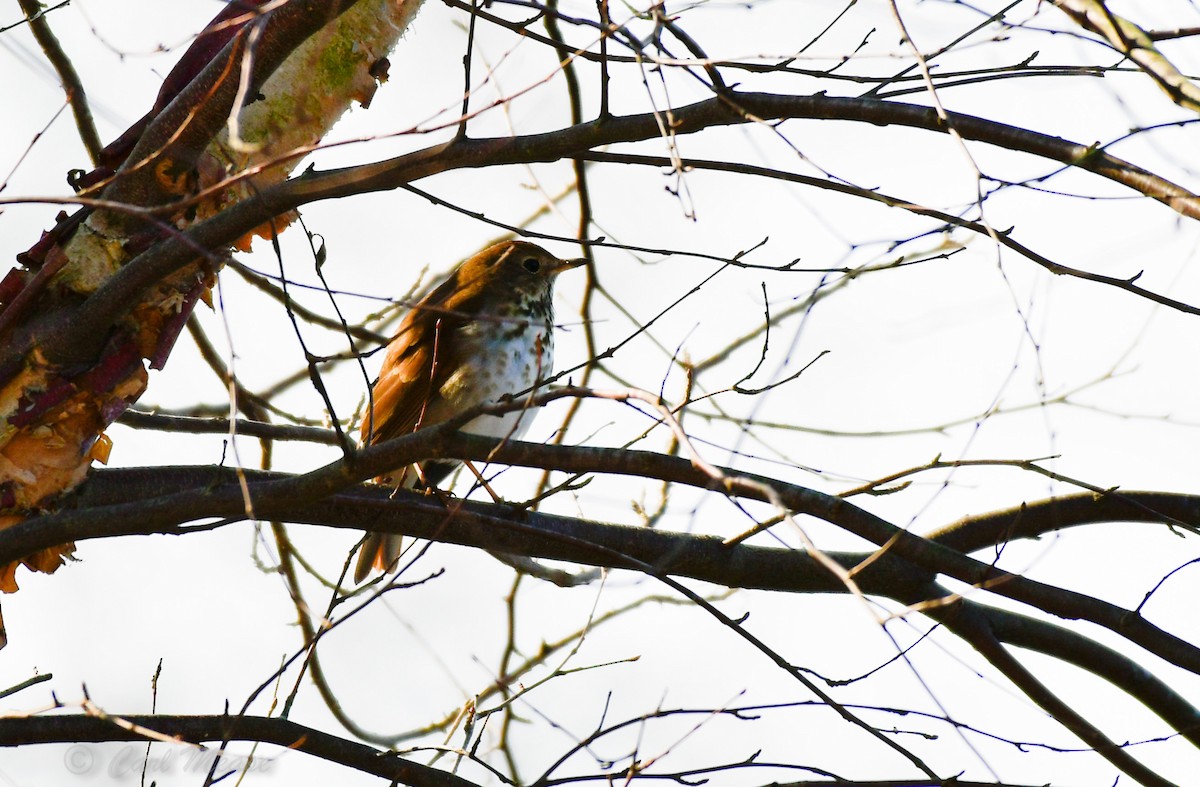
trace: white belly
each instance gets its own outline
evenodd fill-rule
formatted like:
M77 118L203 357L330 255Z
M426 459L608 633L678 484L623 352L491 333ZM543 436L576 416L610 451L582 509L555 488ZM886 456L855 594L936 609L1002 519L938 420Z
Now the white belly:
M502 323L489 323L480 321L464 327L458 338L469 345L468 351L486 360L479 364L461 367L444 383L439 392L453 412L498 400L506 394L516 394L531 388L552 374L553 334L548 325L532 323L518 335ZM468 422L462 431L489 437L518 439L533 421L536 410L508 412L502 416L485 415Z

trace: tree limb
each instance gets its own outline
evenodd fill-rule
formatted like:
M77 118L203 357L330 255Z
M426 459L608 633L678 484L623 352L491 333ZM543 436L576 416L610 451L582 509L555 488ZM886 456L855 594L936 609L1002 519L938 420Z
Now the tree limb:
M587 155L597 147L656 138L661 131L654 113L605 118L551 132L523 136L475 139L460 138L384 161L322 172L312 171L263 191L180 234L164 239L129 262L77 310L70 320L58 322L41 332L37 343L49 359L65 358L88 337L102 336L151 286L196 260L196 249L220 249L275 216L316 201L397 188L409 182L447 171L510 164L546 162ZM710 127L748 123L750 119L825 119L907 126L945 133L951 125L962 137L1054 160L1098 174L1149 196L1190 218L1200 218L1200 197L1184 188L1097 148L968 115L950 112L945 123L932 108L898 102L814 95L800 96L759 93L735 93L677 108L673 113L675 134L693 133ZM32 346L33 337L27 334L4 347L4 355ZM1172 307L1199 314L1200 308L1174 303Z
M191 743L234 740L270 743L338 764L415 787L477 787L474 783L454 774L420 764L392 753L342 738L281 718L254 716L225 716L131 715L113 719L90 715L51 715L0 719L0 746L5 747L44 743L78 742L138 741L155 740L128 727L132 726Z

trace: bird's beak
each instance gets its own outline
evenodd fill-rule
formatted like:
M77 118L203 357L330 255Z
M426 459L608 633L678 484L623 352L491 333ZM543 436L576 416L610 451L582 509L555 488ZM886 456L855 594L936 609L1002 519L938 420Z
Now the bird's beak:
M576 258L564 260L559 259L554 262L550 269L550 275L554 276L564 271L586 265L588 261L586 258Z

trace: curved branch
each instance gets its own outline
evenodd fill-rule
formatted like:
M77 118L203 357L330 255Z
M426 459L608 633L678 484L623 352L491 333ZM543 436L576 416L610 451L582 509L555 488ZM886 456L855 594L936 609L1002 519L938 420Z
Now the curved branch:
M1193 744L1200 748L1200 711L1165 683L1136 661L1095 641L1048 622L1038 620L1013 612L985 606L966 601L966 605L978 611L998 639L1010 645L1048 655L1100 676L1150 709Z
M1177 493L1114 490L1105 494L1081 493L1021 504L1012 508L963 518L927 534L928 539L963 553L969 553L1019 539L1034 538L1049 532L1079 525L1109 522L1157 522L1171 525L1177 522L1189 527L1200 523L1200 496Z
M667 566L671 574L701 579L718 585L779 591L845 593L846 589L803 552L740 546L728 549L716 538L569 520L529 512L523 523L540 532L570 532L576 538L647 560L652 556L681 556ZM1047 655L1096 674L1146 705L1200 748L1200 711L1135 661L1072 630L1016 613L964 600L960 602L984 617L1000 641ZM1045 500L970 520L981 524L996 520L994 531L1010 538L1039 536L1054 529L1099 522L1156 521L1151 512L1158 509L1179 516L1200 506L1200 497L1155 492L1131 492L1104 498L1082 495ZM107 517L103 507L151 498L170 488L202 487L213 481L211 470L197 468L158 468L142 470L99 470L81 493L78 504L98 507L96 520ZM890 558L880 571L865 571L855 579L865 591L918 607L922 613L941 619L928 603L951 596L930 593L932 574ZM413 513L403 492L385 515L377 505L383 493L377 489L363 488L354 490L313 513L317 524L334 525L333 515L346 527L386 527L384 517L395 523ZM433 527L414 521L414 527L434 530L437 538L492 550L500 549L504 528L487 525L477 541L443 525L448 511L435 505ZM519 534L521 553L580 562L588 560L587 550L567 549L550 555L551 544ZM870 553L832 553L834 560L850 569L869 559ZM1004 520L1020 512L1026 528L1018 533L1005 529ZM78 540L96 529L94 520L65 535ZM949 536L930 536L955 549L952 529ZM280 475L251 473L253 483ZM615 530L619 535L597 538L597 533ZM136 532L177 532L158 528ZM1027 526L1036 521L1042 524L1036 529Z
M460 421L478 414L470 411L459 418L359 451L351 462L340 460L301 476L251 476L255 517L357 528L469 543L504 552L529 553L528 538L558 539L540 556L595 564L599 547L602 565L611 565L611 552L635 556L639 563L715 582L761 587L760 565L750 572L733 557L742 554L716 538L679 540L679 534L603 525L461 501L450 510L424 502L404 502L403 517L384 504L361 501L370 489L347 490L359 481L423 458L448 456L580 473L603 472L646 477L702 488L714 488L714 478L683 459L641 451L504 442L454 432ZM1136 611L1005 571L908 532L839 498L764 477L724 470L723 492L762 502L768 487L789 510L828 521L882 548L869 570L885 565L887 575L916 568L927 574L943 574L1060 617L1087 620L1110 630L1185 669L1200 673L1200 649L1150 623ZM0 533L0 563L73 538L155 532L186 533L180 524L204 517L244 518L243 493L226 470L203 469L159 470L139 482L127 477L120 485L118 503L95 497L102 486L90 482L74 505L106 506L101 511L69 510L32 518ZM779 569L801 581L791 557ZM822 583L840 583L837 578L814 571ZM123 471L101 471L101 479ZM764 560L782 559L772 552ZM567 388L549 394L567 395Z
M939 609L933 613L951 630L968 640L995 667L1027 696L1104 758L1142 785L1149 787L1174 787L1172 783L1132 757L1123 747L1110 739L1033 675L998 638L979 608L957 604Z
M342 738L282 718L254 716L223 716L131 715L114 719L78 714L0 719L0 746L6 747L44 743L80 742L143 741L154 739L131 729L128 725L191 743L238 740L271 743L360 771L415 787L477 787L474 783L456 775L402 758L395 754Z
M476 787L474 783L454 774L405 760L390 752L379 750L276 717L247 716L243 717L162 715L121 716L123 721L189 742L221 741L222 735L212 735L212 731L232 724L237 733L230 739L277 744L338 764L414 787ZM143 741L148 739L96 716L69 715L1 719L0 724L0 746L14 746L45 743ZM838 781L847 787L910 787L921 782L911 779L899 780ZM965 781L953 779L953 787L1033 787L1022 783ZM811 782L816 787L833 784L829 781ZM556 782L589 781L585 779L563 779ZM791 782L796 786L810 782Z
M599 523L538 513L515 511L508 506L454 500L448 507L431 497L374 487L359 487L318 501L289 496L255 508L258 516L337 527L395 532L498 551L515 551L532 556L653 572L697 579L720 585L790 592L847 593L844 583L809 553L796 550L725 544L721 538ZM1061 702L1003 651L1002 643L1036 650L1096 674L1143 703L1191 741L1200 745L1200 712L1131 660L1081 635L1052 624L958 599L933 581L934 576L888 553L874 559L871 553L829 553L825 556L848 570L866 566L855 574L855 582L864 593L898 600L945 624L1051 711L1063 723L1132 774L1140 767L1075 713L1059 714ZM233 471L204 467L98 471L72 500L76 507L0 533L0 560L8 549L29 549L12 541L28 535L83 539L139 533L179 534L221 526L245 518L242 494ZM283 474L244 471L253 498L264 500L258 492L289 478ZM184 527L178 523L211 517L227 517L213 524Z
M311 172L263 191L178 235L167 238L129 262L80 307L71 320L46 329L38 342L49 360L64 357L87 336L103 335L152 285L195 260L196 248L220 249L276 215L316 201L396 188L416 180L451 170L511 164L549 162L589 154L595 147L657 138L661 130L654 113L604 118L551 132L514 137L455 140L381 162L322 172ZM943 122L932 108L898 102L817 95L803 96L737 92L678 108L673 113L673 134L693 133L710 127L748 123L748 118L840 120L912 127L944 133L952 126L964 138L1047 158L1101 175L1149 196L1190 218L1200 218L1200 196L1102 150L973 116L950 112ZM21 352L32 346L32 337L25 336Z

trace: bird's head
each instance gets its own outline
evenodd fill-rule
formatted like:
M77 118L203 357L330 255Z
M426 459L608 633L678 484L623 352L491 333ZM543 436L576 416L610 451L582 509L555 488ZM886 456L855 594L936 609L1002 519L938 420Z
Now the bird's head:
M559 273L586 264L585 258L561 259L537 245L523 241L507 241L493 245L463 262L455 276L457 286L467 298L482 297L493 297L499 300L526 300L530 298L548 298L555 278Z

